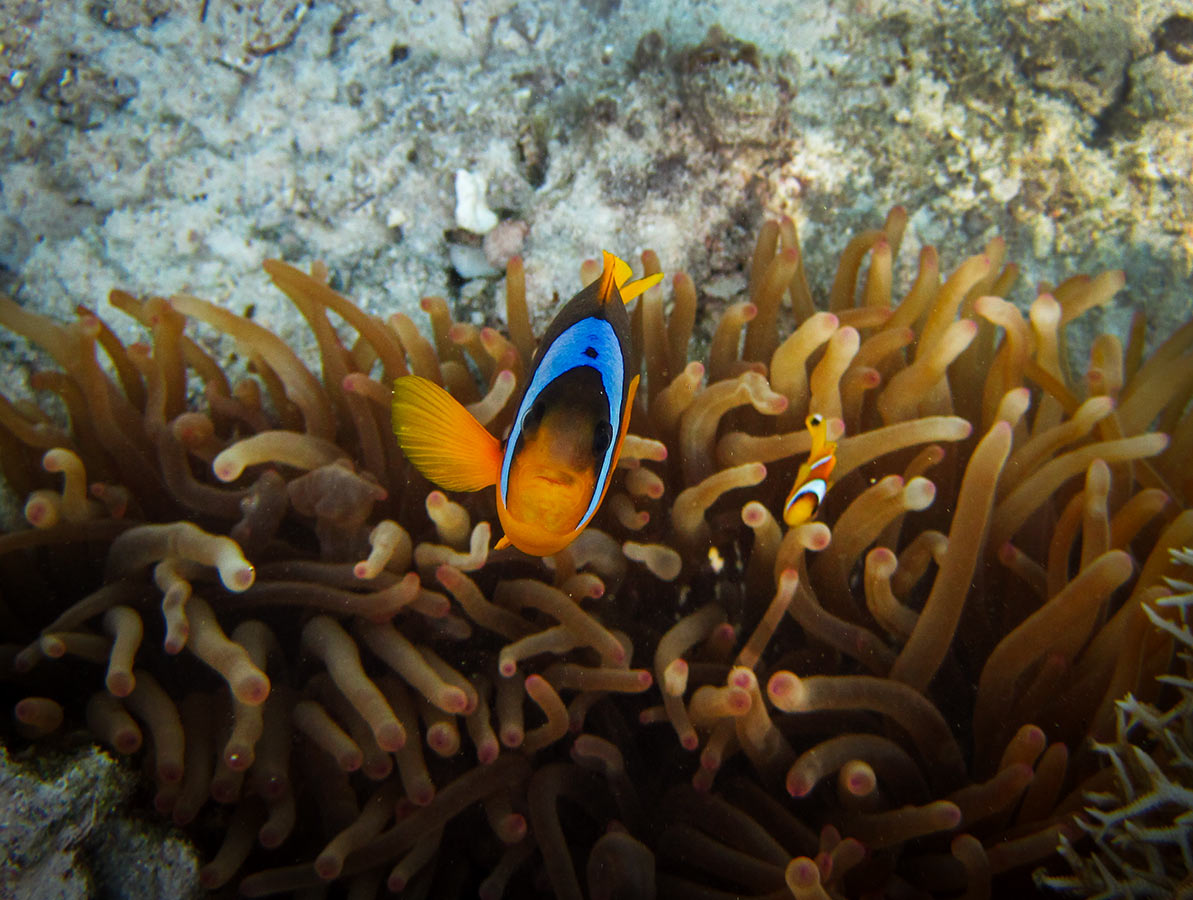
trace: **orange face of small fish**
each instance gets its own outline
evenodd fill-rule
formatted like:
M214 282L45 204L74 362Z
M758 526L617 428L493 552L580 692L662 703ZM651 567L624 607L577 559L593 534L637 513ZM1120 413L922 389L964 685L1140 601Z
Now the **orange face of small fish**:
M827 422L822 415L814 414L806 418L806 426L811 436L811 449L807 460L801 465L783 508L783 519L788 526L795 526L811 520L817 513L829 486L829 480L836 462L835 455L837 443L827 441Z
M510 544L532 555L549 556L566 547L584 528L600 506L620 454L639 378L629 375L629 319L623 305L662 279L660 274L629 283L630 268L607 252L602 275L566 304L549 327L538 348L504 448L450 394L426 379L411 375L395 380L392 423L399 443L410 460L428 479L448 490L474 491L496 484L498 514L506 535L497 543L498 548Z

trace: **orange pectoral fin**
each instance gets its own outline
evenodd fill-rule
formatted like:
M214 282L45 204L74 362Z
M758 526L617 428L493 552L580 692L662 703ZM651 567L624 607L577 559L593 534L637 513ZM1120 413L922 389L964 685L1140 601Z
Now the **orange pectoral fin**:
M449 392L420 376L405 376L395 380L392 405L393 428L398 442L406 456L427 479L449 491L477 491L496 483L501 469L502 457L499 443Z
M618 442L614 451L611 464L611 470L616 467L628 429L635 399L640 380L640 375L634 375L628 387L626 401L624 407Z

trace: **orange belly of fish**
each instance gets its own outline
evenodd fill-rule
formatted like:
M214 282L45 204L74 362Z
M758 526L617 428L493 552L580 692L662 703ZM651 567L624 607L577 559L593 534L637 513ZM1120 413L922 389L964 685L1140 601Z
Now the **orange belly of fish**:
M595 481L592 447L593 424L591 417L572 409L562 407L551 410L535 433L527 436L512 464L507 503L510 515L518 521L536 526L553 534L566 534L578 525L592 497Z
M569 532L577 526L591 499L594 481L592 474L566 470L555 467L537 468L530 472L527 467L518 467L522 470L511 476L508 507L511 516L522 522L533 523L550 532L560 534Z

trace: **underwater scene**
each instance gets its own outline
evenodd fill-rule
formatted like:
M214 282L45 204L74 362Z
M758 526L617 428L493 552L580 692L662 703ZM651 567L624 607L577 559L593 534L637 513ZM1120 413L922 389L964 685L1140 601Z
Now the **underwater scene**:
M1193 898L1193 0L830 0L686 3L667 0L3 0L0 24L0 899L59 900L240 897L619 900Z

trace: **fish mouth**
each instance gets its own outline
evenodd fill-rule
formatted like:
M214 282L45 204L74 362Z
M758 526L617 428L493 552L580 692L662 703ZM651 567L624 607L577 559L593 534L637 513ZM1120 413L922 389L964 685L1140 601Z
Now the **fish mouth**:
M536 481L540 481L552 485L562 487L569 487L575 483L575 476L565 470L559 469L555 469L545 472L536 473L534 477Z

